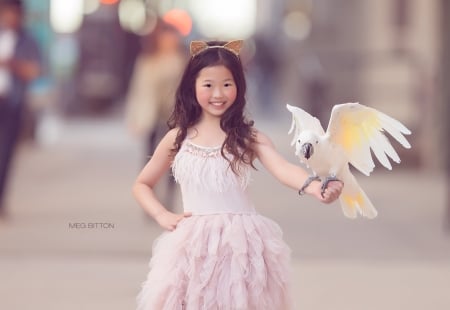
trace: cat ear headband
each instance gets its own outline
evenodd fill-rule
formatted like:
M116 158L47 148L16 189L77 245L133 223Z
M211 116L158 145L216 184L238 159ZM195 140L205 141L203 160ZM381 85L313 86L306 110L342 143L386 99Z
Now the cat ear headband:
M237 56L238 58L241 49L243 45L243 40L235 40L229 42L222 46L220 45L209 46L206 41L192 41L190 44L190 53L192 57L194 57L204 51L211 48L223 48L231 52Z

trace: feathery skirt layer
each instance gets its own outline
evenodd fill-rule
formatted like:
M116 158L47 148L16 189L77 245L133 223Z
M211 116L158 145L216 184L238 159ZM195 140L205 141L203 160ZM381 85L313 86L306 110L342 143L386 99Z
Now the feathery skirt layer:
M290 308L290 297L288 289L290 258L290 250L282 239L282 231L274 221L257 214L215 214L213 215L194 215L181 221L173 232L165 232L154 242L152 258L149 265L150 271L137 298L139 310L190 310L237 309L280 310Z

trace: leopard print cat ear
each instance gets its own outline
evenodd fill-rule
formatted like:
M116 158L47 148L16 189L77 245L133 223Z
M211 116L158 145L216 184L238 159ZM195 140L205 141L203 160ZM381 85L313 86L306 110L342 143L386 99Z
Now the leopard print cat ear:
M243 40L235 40L229 42L222 46L217 45L215 46L210 46L204 41L192 41L190 44L190 53L193 58L195 56L207 49L212 48L223 48L231 52L237 56L239 56L240 51L243 45Z
M223 47L228 50L232 52L237 56L239 56L241 50L243 45L243 40L234 40L225 44Z
M208 44L204 41L192 41L190 44L190 53L193 57L200 53L208 48Z

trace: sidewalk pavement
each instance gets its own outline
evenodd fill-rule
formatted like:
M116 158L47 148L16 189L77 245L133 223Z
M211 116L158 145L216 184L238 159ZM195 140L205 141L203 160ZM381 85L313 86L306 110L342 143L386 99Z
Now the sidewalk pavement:
M39 309L135 309L134 299L148 270L147 264L151 254L151 242L161 231L139 208L132 198L130 189L143 161L142 148L139 142L130 138L118 118L73 120L63 124L61 140L57 144L39 147L28 145L21 147L15 165L8 206L9 216L0 223L0 309L16 310ZM442 310L450 308L450 234L444 232L442 225L445 212L445 195L448 188L443 175L408 169L396 165L391 173L380 169L370 178L357 174L358 179L379 211L377 220L349 220L344 218L338 204L322 205L308 197L300 197L294 192L281 186L261 168L254 173L251 194L260 212L278 222L284 231L286 241L293 249L293 291L297 309L363 310L380 309L425 309ZM277 125L267 120L260 122L260 126L272 139L282 154L295 163L286 132L289 126L289 119L277 120ZM161 187L158 192L163 196L165 190ZM176 201L178 208L180 203L178 194Z

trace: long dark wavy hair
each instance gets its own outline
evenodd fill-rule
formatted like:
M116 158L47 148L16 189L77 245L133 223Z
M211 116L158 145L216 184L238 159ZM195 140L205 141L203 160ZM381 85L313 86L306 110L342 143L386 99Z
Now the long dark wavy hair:
M233 172L239 174L241 164L247 164L255 168L253 164L256 154L253 147L255 140L255 132L253 128L253 121L247 119L244 115L244 111L246 103L245 95L246 91L246 83L242 64L240 60L236 55L224 48L209 48L190 58L182 77L176 93L176 100L174 109L167 123L170 129L175 128L179 129L172 151L174 156L180 150L182 143L186 137L188 129L195 125L200 119L202 110L196 99L195 87L195 83L200 71L206 67L218 66L223 65L231 72L237 87L237 95L235 101L226 111L222 116L220 122L221 129L226 133L226 138L221 148L221 155L228 161ZM210 46L223 46L227 42L219 41L210 41L206 43ZM230 159L226 154L226 152L232 155Z

